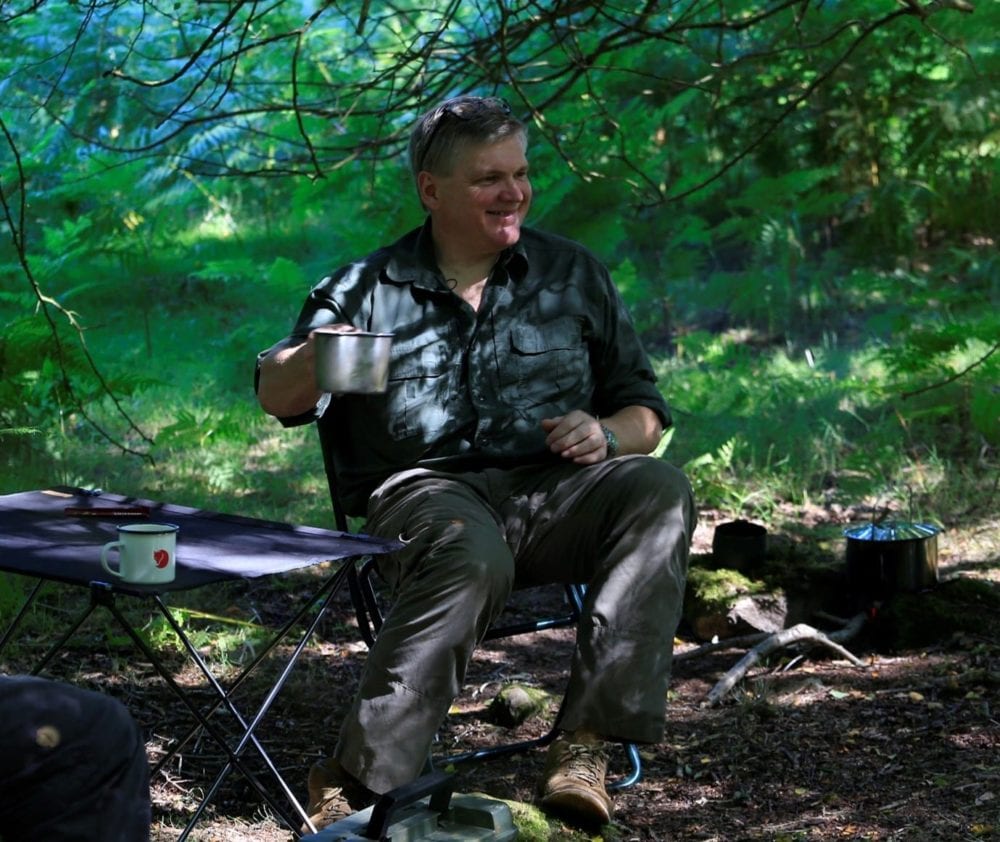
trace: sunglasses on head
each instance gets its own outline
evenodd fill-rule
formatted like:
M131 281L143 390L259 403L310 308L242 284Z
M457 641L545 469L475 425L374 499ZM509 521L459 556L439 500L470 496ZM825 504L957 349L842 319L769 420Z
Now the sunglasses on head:
M468 120L485 113L498 111L505 115L511 115L511 108L508 102L502 98L492 96L488 97L470 97L446 102L439 106L428 120L434 124L422 146L422 150L418 160L417 170L423 170L425 162L441 125L445 118L450 116L460 120Z

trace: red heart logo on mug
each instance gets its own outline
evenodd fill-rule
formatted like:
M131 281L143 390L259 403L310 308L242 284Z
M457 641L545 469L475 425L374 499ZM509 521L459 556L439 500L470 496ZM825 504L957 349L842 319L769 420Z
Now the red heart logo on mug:
M165 549L159 549L153 552L153 558L156 566L161 569L166 567L169 562L169 552Z

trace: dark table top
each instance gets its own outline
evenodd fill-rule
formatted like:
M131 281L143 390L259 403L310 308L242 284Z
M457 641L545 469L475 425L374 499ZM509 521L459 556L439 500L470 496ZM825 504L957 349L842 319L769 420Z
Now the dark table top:
M227 579L259 577L299 569L325 562L389 552L399 548L397 543L368 536L226 514L144 499L66 487L54 488L0 496L0 570L80 585L106 581L115 591L142 594L188 589ZM179 525L175 581L156 585L133 585L106 574L100 563L101 547L117 538L117 525L138 522L164 522Z

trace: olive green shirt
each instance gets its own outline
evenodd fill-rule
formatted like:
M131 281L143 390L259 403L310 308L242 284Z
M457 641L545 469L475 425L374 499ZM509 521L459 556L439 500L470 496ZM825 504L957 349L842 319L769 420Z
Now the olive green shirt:
M503 252L491 272L478 312L451 291L436 265L429 222L393 243L323 279L309 294L291 336L303 340L312 329L332 323L348 323L362 330L394 333L386 394L326 397L312 413L280 420L287 425L307 422L327 413L320 428L335 456L340 489L348 514L361 515L371 490L397 471L422 466L446 471L550 461L557 458L548 450L540 421L578 409L602 418L632 404L650 407L667 427L671 416L632 323L606 268L580 244L525 227L517 244Z

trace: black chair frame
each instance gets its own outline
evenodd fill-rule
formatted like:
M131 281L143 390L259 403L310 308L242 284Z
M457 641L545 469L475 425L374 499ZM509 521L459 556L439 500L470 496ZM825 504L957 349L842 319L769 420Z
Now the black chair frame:
M347 583L360 634L367 646L372 647L383 622L384 613L375 582L377 575L376 558L367 557L348 565ZM565 586L566 613L490 627L483 640L491 640L556 628L575 627L579 621L586 589L584 585L573 583ZM489 760L546 746L553 742L560 732L559 725L563 710L561 705L550 729L539 737L431 759L428 765L458 766L465 763ZM324 466L336 528L343 532L350 532L350 525L339 492L337 466L329 438L333 433L324 415L317 423ZM640 781L642 776L641 756L635 743L622 742L630 769L624 776L608 782L607 789L614 790L631 787Z

